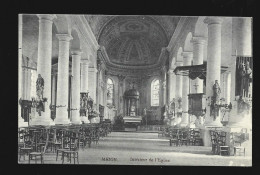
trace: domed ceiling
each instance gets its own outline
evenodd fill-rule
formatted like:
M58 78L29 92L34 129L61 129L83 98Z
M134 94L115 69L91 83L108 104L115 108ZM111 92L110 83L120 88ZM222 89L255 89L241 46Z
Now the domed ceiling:
M160 54L162 48L167 46L172 35L176 27L180 17L171 17L149 16L91 16L87 15L86 17L98 41L99 45L104 46L106 50L108 56L111 62L118 65L136 66L155 65L159 59Z

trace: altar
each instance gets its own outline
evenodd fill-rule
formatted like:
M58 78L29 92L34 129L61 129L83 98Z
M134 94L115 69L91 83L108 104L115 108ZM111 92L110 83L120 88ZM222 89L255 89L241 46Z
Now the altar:
M124 97L124 106L125 106L124 110L124 114L123 118L124 126L125 130L128 130L128 128L133 128L137 129L137 126L141 124L142 118L139 114L139 108L140 104L139 99L139 93L133 86L132 88L126 91L125 90Z

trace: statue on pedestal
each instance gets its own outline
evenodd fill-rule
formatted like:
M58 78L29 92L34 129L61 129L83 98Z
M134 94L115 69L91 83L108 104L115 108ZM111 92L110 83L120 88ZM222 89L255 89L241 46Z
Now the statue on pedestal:
M220 87L218 83L218 80L215 80L215 84L213 86L213 103L218 104L219 104L220 95L221 91Z
M43 99L44 84L44 80L41 76L41 74L38 74L38 77L36 83L36 92L39 99Z
M41 75L42 74L38 74L38 77L36 83L36 92L38 99L37 101L36 99L36 110L38 113L40 117L41 115L41 110L43 113L45 108L44 106L44 102L48 101L47 100L46 98L43 98L44 84L44 80Z
M211 100L210 109L210 115L214 117L214 120L219 114L219 103L221 90L219 84L218 85L218 80L215 80L215 84L213 86L213 95Z

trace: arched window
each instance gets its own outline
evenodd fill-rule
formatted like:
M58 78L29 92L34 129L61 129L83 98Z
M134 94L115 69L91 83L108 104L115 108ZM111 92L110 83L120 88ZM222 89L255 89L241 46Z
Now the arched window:
M160 80L156 79L152 81L151 86L151 106L159 106L159 90L160 84L159 86L159 81Z
M113 105L114 91L114 85L112 79L108 78L107 81L107 104L109 105Z

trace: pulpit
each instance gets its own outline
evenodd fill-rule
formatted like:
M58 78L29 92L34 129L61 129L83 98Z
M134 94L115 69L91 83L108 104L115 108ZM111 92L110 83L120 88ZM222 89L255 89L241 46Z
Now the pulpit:
M206 109L205 101L205 97L204 93L196 93L194 94L190 94L188 95L189 103L189 107L188 112L189 114L194 115L198 118L199 116L203 116L205 113L205 107Z
M28 122L29 120L29 113L31 113L32 101L28 100L20 100L19 102L21 106L21 116L24 120L24 122Z
M125 108L123 120L124 122L125 128L137 128L138 125L140 125L142 119L140 115L139 117L139 93L133 86L132 89L125 91L124 96L124 102Z

